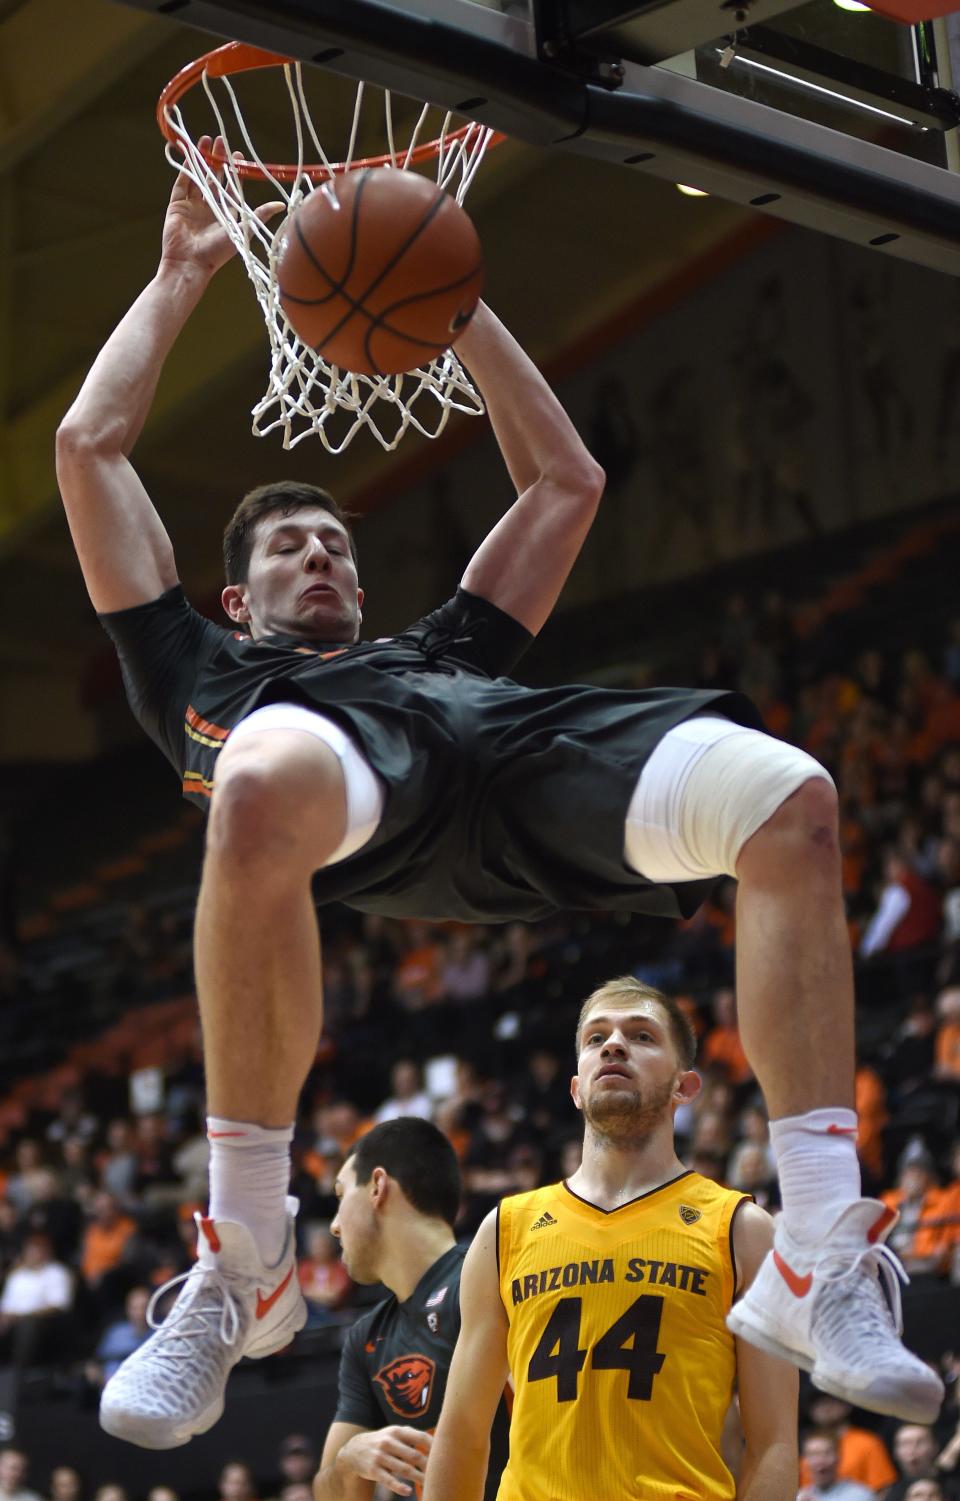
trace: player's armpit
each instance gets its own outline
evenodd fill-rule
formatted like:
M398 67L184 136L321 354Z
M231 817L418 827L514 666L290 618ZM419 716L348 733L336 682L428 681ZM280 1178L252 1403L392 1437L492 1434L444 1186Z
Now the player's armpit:
M320 1463L320 1469L313 1482L314 1501L372 1501L374 1493L374 1482L339 1468L336 1462L341 1451L350 1440L369 1431L357 1425L334 1422L328 1431Z
M493 1211L484 1221L465 1259L461 1277L461 1329L448 1377L444 1402L428 1466L423 1501L482 1501L489 1457L490 1428L508 1376L507 1351L508 1322L500 1295L497 1262L497 1211Z

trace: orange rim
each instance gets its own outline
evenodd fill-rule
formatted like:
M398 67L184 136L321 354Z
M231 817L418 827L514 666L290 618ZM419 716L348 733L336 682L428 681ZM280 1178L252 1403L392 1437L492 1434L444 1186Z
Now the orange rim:
M246 71L291 65L295 59L239 42L229 42L188 64L165 86L158 100L156 115L161 133L172 146L179 147L180 140L168 117L168 113L201 79L205 72L211 77L226 77ZM234 158L233 169L241 179L266 180L268 175L282 182L294 182L302 174L319 183L347 171L389 165L393 159L388 153L327 166L320 164L305 164L300 168L292 164L259 164L242 157ZM420 144L409 153L396 152L407 164L413 165L438 156L441 148L465 139L478 126L469 123L444 137ZM199 153L214 171L220 163L211 149ZM507 138L503 133L493 132L487 147L498 145Z

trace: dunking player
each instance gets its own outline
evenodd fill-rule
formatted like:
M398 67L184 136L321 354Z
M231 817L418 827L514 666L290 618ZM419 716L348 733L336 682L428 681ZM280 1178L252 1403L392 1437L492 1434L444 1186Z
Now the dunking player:
M462 1330L428 1467L424 1501L480 1501L484 1492L491 1419L509 1370L514 1390L509 1458L497 1501L731 1501L795 1501L797 1482L797 1375L793 1367L731 1336L725 1321L734 1297L750 1285L773 1240L772 1221L749 1197L682 1168L674 1147L673 1111L699 1092L693 1030L676 1003L630 977L608 982L585 1001L577 1028L577 1070L571 1092L585 1119L583 1164L568 1181L507 1198L484 1221L464 1263L461 1291ZM736 1386L745 1441L737 1486L722 1454L723 1428Z
M311 877L318 871L319 896L383 914L489 920L534 918L555 907L621 909L673 916L694 911L713 875L738 877L738 995L743 1043L767 1097L785 1207L776 1249L732 1314L736 1334L812 1367L815 1380L848 1400L925 1422L937 1411L943 1388L929 1369L902 1349L880 1284L897 1280L882 1238L890 1216L881 1204L861 1198L855 1142L851 956L841 902L835 787L809 756L762 733L751 705L734 693L666 689L629 694L584 687L526 690L504 677L549 615L597 511L603 479L545 381L492 313L482 305L458 345L485 402L518 498L476 551L453 599L394 639L359 643L361 595L349 531L332 499L309 486L271 485L244 498L226 531L224 607L234 629L213 626L193 611L180 588L170 540L129 460L169 349L231 247L191 184L182 178L172 192L158 271L107 341L58 433L58 475L88 593L117 647L133 711L210 816L197 913L195 971L203 1027L211 1144L211 1195L198 1264L161 1329L124 1364L104 1390L100 1418L109 1431L150 1447L176 1446L216 1421L232 1364L283 1347L305 1319L293 1272L293 1227L286 1195L291 1124L321 1023L321 968Z
M315 1501L360 1501L373 1496L375 1483L398 1495L411 1495L422 1480L442 1404L450 1362L460 1328L459 1287L463 1255L452 1230L460 1199L460 1175L454 1151L442 1133L426 1119L404 1118L380 1124L362 1137L343 1165L337 1178L338 1212L332 1226L341 1241L343 1259L355 1281L365 1284L383 1283L392 1295L356 1321L348 1334L341 1358L337 1409L324 1446L320 1470L313 1484Z

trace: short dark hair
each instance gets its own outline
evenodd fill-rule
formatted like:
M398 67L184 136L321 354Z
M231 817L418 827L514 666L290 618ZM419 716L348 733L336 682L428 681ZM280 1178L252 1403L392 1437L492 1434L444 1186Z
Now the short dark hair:
M396 1180L411 1205L422 1215L443 1220L452 1227L459 1209L461 1190L460 1172L455 1152L449 1141L438 1128L426 1119L410 1116L380 1123L362 1136L349 1153L357 1184L369 1183L374 1168L381 1167Z
M354 564L358 561L355 541L349 523L353 516L345 510L323 489L301 481L279 481L258 487L247 493L239 503L225 529L223 540L224 571L227 584L239 584L246 581L257 526L265 517L277 513L288 516L305 509L319 508L327 511L345 527Z
M608 981L587 997L580 1011L576 1034L576 1050L579 1056L581 1038L585 1020L595 1006L611 1004L616 1007L628 1007L640 1001L649 1000L659 1005L666 1014L668 1026L679 1064L685 1070L693 1069L697 1050L697 1038L691 1021L675 999L633 976L627 975Z

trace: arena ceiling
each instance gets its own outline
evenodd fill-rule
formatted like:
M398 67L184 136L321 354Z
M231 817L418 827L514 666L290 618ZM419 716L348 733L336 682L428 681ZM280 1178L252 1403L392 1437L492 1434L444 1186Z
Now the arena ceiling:
M92 752L100 743L81 705L104 642L86 599L58 498L53 463L54 432L102 341L155 269L163 210L171 180L152 113L159 89L181 66L215 43L201 32L103 0L0 0L0 266L2 270L0 585L6 628L0 635L0 760L67 758ZM672 187L604 164L509 143L488 157L468 200L486 250L489 300L541 365L569 369L649 309L677 297L711 265L749 243L755 218L716 199L689 199ZM134 460L174 539L182 576L193 598L209 597L218 582L219 533L235 499L253 484L283 476L313 479L359 509L384 503L443 456L410 436L393 456L361 436L343 458L331 459L312 440L285 456L277 440L250 437L248 410L263 388L265 349L262 325L242 269L230 266L220 276L171 358ZM368 589L378 566L375 543L365 551Z

